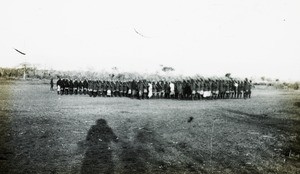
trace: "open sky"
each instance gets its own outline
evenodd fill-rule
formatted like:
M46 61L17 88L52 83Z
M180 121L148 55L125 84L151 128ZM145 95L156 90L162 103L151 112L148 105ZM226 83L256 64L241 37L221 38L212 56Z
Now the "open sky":
M223 75L228 72L235 76L259 77L263 76L288 80L300 80L300 0L180 0L112 0L108 1L58 0L45 1L37 0L9 0L0 2L0 67L15 67L26 59L29 63L37 65L42 68L49 68L63 70L108 70L116 66L122 71L154 72L162 65L174 67L177 73L188 75L198 74L207 75ZM18 53L12 48L16 48L26 53L26 57Z

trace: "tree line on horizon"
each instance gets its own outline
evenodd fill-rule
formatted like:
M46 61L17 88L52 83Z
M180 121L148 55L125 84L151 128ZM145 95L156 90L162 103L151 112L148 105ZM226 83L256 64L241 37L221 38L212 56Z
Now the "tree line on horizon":
M26 67L25 71L27 79L46 79L50 80L51 78L55 79L61 77L61 78L78 79L95 79L112 80L116 80L123 81L121 80L143 79L147 79L155 81L160 80L171 80L191 78L200 78L204 76L196 75L192 77L188 77L181 75L174 76L169 73L175 70L175 69L171 67L162 67L161 72L153 73L150 74L144 73L145 74L133 72L118 72L116 67L113 67L113 72L103 71L99 72L87 71L67 71L51 70L47 70L39 69L35 67ZM277 88L282 89L286 88L298 90L300 87L300 82L288 83L279 81L279 79L273 79L263 76L257 80L253 80L253 85L274 86ZM20 68L0 68L0 79L15 80L23 78L24 71L24 67ZM232 78L230 73L226 73L223 78Z

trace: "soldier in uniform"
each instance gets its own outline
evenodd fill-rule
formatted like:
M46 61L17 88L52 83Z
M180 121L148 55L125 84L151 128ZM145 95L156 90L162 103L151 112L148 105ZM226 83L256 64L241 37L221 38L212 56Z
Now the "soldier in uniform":
M177 94L178 92L177 97L177 99L181 100L182 98L183 100L183 91L182 82L181 81L177 81L176 84Z
M204 93L204 79L200 79L200 85L199 83L200 87L200 99L201 99L205 98L203 97Z
M228 99L230 94L230 85L228 80L225 80L224 82L225 94L225 98Z
M115 82L114 91L114 96L119 97L120 95L120 90L119 92L120 85L119 81L117 81Z
M244 97L243 95L244 99L245 99L249 97L250 84L247 78L246 78L244 82Z
M209 96L210 98L210 92L211 94L210 89L210 85L208 79L204 81L204 92L203 96L206 100Z
M165 88L165 82L163 81L160 82L161 88L161 92L160 96L161 98L165 98L165 91L166 93Z
M53 87L54 85L53 78L51 78L50 83L50 90L53 91L54 91Z
M116 86L115 82L111 81L110 80L111 90L111 96L114 97L116 93Z
M121 80L119 86L120 97L123 97L124 95L123 86L123 82Z
M61 78L59 78L56 84L57 84L57 94L59 95L61 92L61 86L62 82Z
M196 83L194 79L191 79L190 83L191 93L191 99L194 100L195 100L196 94Z
M64 94L68 95L69 91L69 81L70 80L66 79L64 81Z
M236 80L234 80L233 84L234 98L237 98L238 92L238 81Z
M107 92L106 96L109 97L113 96L112 95L112 82L107 81Z
M134 79L132 82L132 98L137 98L138 96L138 84Z
M249 90L248 97L251 98L251 94L252 90L251 92L252 85L252 81L250 79L249 84Z
M237 98L241 98L242 94L243 86L242 82L243 83L242 81L238 81L238 91Z
M156 84L157 90L156 88L157 94L157 98L161 98L162 96L162 87L161 82L156 82Z
M93 90L92 88L93 92L92 93L93 97L96 97L98 93L98 80L94 80L93 83Z
M219 84L220 96L221 99L224 99L225 97L226 90L224 84L224 80L220 80Z
M77 95L78 94L78 90L79 84L76 78L73 84L74 94Z
M130 98L132 97L132 93L133 89L132 88L132 84L133 82L132 81L128 81L126 84L127 88L126 89L127 93L127 97L131 97Z
M165 98L169 98L170 96L170 87L169 82L166 81L164 85L165 97Z
M152 98L157 98L157 87L155 82L153 80L151 84L152 90L152 94L153 92Z
M103 97L106 97L107 95L107 81L103 81L102 85L103 87Z
M74 87L72 79L70 79L69 82L69 94L72 95L73 93L73 89Z
M88 81L85 79L83 82L83 92L85 96L88 92Z
M170 87L170 98L175 99L175 82L173 81L171 81L169 85Z
M218 82L217 80L213 80L212 83L212 99L217 99L218 97L218 92L219 94L218 90L218 85L219 87Z
M81 95L83 91L83 83L81 79L78 83L78 93Z

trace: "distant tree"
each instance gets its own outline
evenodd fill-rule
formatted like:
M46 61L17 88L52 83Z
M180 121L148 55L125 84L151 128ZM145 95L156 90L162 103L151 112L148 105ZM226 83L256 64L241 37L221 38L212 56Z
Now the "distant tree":
M274 80L277 82L279 82L279 79Z
M265 81L266 78L263 76L261 78L262 81Z
M169 67L165 66L163 67L162 68L163 73L164 72L169 72L174 71L176 70L172 67Z
M225 77L230 78L231 78L231 73L227 73L226 72Z

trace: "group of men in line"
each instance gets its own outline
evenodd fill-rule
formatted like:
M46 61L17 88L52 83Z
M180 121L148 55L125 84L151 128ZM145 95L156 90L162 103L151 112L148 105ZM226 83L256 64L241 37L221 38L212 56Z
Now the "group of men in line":
M206 78L208 79L194 79L171 81L150 81L146 80L118 81L86 80L81 80L61 79L59 78L57 82L57 94L62 95L83 94L92 97L102 96L103 97L127 97L141 99L159 98L182 99L200 100L201 99L218 99L241 98L251 98L251 91L252 83L246 78L245 80L223 79L222 80L218 79L217 80Z

